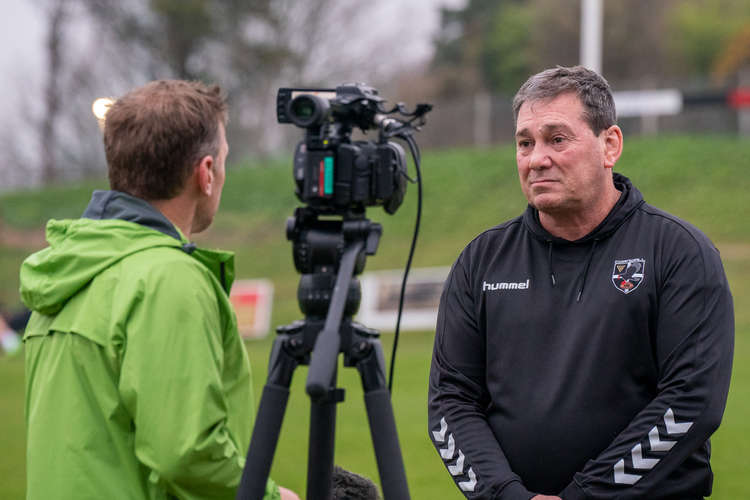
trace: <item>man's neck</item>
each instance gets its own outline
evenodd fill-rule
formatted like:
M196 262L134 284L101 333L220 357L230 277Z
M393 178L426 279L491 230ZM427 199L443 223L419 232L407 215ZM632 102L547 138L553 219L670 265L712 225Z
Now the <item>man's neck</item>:
M539 211L539 219L542 226L552 235L569 241L575 241L587 235L597 227L607 217L618 201L622 193L613 187L596 207L591 208L574 212L545 212Z
M148 202L157 209L173 224L177 227L188 240L190 239L193 222L195 214L196 206L194 202L182 196L180 196L167 200L155 200Z

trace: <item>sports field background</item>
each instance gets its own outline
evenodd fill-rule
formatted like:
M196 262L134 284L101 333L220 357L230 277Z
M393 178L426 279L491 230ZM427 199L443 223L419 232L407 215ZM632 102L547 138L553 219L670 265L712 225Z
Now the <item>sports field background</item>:
M750 467L750 213L750 141L730 137L662 136L645 139L625 139L625 151L616 170L630 177L648 201L701 227L720 249L735 300L736 340L732 383L728 405L721 428L713 438L714 499L750 498L750 484L745 480ZM431 152L423 156L424 204L422 227L414 267L450 265L465 244L484 229L520 213L525 207L516 176L513 148L508 146L490 149ZM298 203L293 194L290 160L286 158L254 168L235 163L229 169L221 210L211 230L195 239L200 244L235 250L238 278L271 278L275 284L275 296L272 325L284 324L300 317L296 301L297 275L292 265L290 244L284 239L285 221ZM428 439L426 421L426 388L433 336L432 332L404 332L399 344L393 402L411 495L415 499L462 499ZM48 218L79 217L94 188L106 188L106 180L65 187L0 195L0 302L8 306L18 305L18 268L25 255L43 246L43 225ZM0 357L0 499L24 498L25 471L23 407L23 357ZM346 389L346 401L339 405L337 420L336 463L377 480L377 473L358 375L355 369L339 369L340 386ZM304 392L305 366L296 371L272 475L278 482L303 494L307 466L308 400ZM368 258L367 270L400 268L405 264L414 221L417 189L411 184L404 204L394 216L388 216L379 208L369 208L368 216L383 224L384 232L377 255ZM260 397L272 335L266 339L246 344L253 365L256 396ZM383 341L389 363L392 335L384 332Z

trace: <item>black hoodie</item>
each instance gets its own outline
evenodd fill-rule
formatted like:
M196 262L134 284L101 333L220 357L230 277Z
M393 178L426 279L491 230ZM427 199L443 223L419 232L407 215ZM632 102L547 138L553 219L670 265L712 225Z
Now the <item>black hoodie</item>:
M645 203L640 192L624 177L615 173L614 181L622 196L607 218L589 235L572 242L551 236L539 223L538 212L530 206L522 216L483 232L464 249L452 268L441 299L429 387L429 434L455 481L467 498L526 500L537 493L560 496L564 499L689 499L711 494L709 437L719 425L724 410L730 379L734 332L732 299L717 250L703 233L692 226Z

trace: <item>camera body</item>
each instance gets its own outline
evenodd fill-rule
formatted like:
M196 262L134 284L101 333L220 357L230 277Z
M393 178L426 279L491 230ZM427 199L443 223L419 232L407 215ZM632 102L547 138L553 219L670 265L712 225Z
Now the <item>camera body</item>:
M351 212L362 213L367 206L383 206L387 213L393 214L402 203L406 190L406 156L401 144L387 140L385 131L395 120L388 117L382 107L383 100L374 88L361 84L343 84L334 89L306 89L280 88L277 95L277 118L279 123L292 123L306 130L305 139L296 146L293 163L293 175L296 186L295 193L300 200L322 213L344 214ZM380 131L379 141L351 140L351 134L355 126L364 132L377 127Z

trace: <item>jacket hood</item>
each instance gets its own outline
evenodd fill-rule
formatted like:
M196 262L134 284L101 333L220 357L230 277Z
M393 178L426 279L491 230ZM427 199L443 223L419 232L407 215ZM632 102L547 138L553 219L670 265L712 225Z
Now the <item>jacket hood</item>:
M29 256L20 267L20 292L23 302L32 310L48 315L58 312L66 302L100 273L129 255L154 247L173 247L192 256L210 269L228 292L233 276L233 253L196 249L163 214L145 201L118 191L95 191L81 219L71 220L50 220L46 227L46 238L50 246Z
M603 240L610 236L619 226L623 224L644 201L642 194L631 182L628 178L618 173L613 173L613 179L615 186L622 194L616 204L604 220L593 230L589 234L574 242L569 241L552 235L540 224L538 210L529 205L523 216L523 222L534 237L540 240L557 244L584 243L594 240Z

